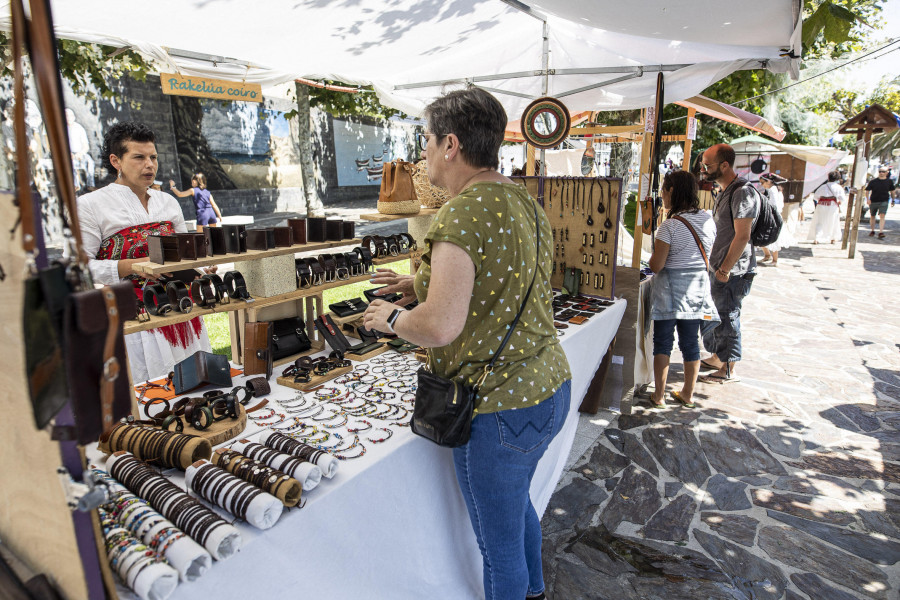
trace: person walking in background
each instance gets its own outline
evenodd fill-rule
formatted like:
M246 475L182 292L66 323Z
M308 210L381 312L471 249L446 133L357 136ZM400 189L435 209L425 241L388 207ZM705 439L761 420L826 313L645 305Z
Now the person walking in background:
M808 240L816 244L826 241L833 244L837 239L841 239L842 235L840 227L840 212L844 198L844 191L839 182L841 174L837 171L829 172L827 181L819 186L814 192L814 199L816 203L813 219L810 225Z
M694 407L692 396L699 372L700 360L699 337L701 326L719 321L718 313L711 296L708 257L716 234L716 225L708 212L699 209L698 183L692 173L684 171L670 171L663 179L661 194L664 206L668 212L668 219L661 224L656 235L654 250L649 262L650 269L655 273L651 290L651 318L654 322L653 341L655 390L650 400L655 407L665 407L665 388L676 327L684 365L684 382L680 392L670 391L671 397L689 409Z
M878 169L878 177L869 181L865 189L867 194L867 202L869 209L869 214L871 230L868 236L872 237L875 236L876 219L880 214L880 230L878 234L879 239L885 239L884 226L889 202L891 202L891 193L895 188L894 182L888 177L888 170L885 166Z
M202 230L203 226L215 226L222 218L221 212L215 202L211 193L207 188L206 179L203 173L198 172L192 176L191 183L192 187L188 190L180 191L176 188L174 180L169 180L171 190L176 196L181 197L193 196L193 199L195 207L198 230Z
M789 223L789 217L785 221L778 238L773 244L763 247L764 257L761 262L768 263L771 261L771 266L777 266L778 262L778 254L780 250L788 248L794 243L793 233L793 229ZM772 173L765 173L760 176L760 181L768 197L775 206L779 214L783 214L785 204L783 194L777 185L786 182L784 178ZM796 225L796 215L794 218L794 228Z
M83 171L85 175L85 187L92 190L95 186L95 176L94 174L95 164L90 154L90 146L88 137L85 128L77 122L75 114L72 109L66 108L65 112L67 123L70 150L73 166L76 176L76 183L81 190L81 179L78 175L79 171Z
M756 270L756 260L750 240L752 226L759 213L761 196L753 185L734 171L735 150L727 144L718 144L706 150L701 157L701 170L706 180L716 182L722 190L716 198L713 214L717 232L709 258L710 268L715 269L711 287L711 294L721 320L719 326L703 332L704 347L713 354L700 364L715 371L699 379L707 383L727 383L740 380L733 376L735 363L740 361L742 356L740 321L742 302L749 293Z

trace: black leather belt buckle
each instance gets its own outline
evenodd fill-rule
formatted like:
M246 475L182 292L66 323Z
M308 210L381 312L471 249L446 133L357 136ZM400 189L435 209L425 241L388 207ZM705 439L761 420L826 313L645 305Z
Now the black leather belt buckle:
M314 286L323 285L326 281L326 275L325 270L318 260L315 258L311 257L304 259L309 267L311 272L311 285Z
M169 301L169 298L165 288L162 285L156 284L145 285L143 292L143 299L146 309L151 315L158 316L163 316L172 311L173 309Z
M312 273L310 267L304 259L295 259L295 266L298 284L298 288L304 289L312 286Z
M168 296L170 305L178 312L185 313L190 313L193 307L193 303L187 286L183 281L177 280L173 280L168 283L166 287L166 292Z

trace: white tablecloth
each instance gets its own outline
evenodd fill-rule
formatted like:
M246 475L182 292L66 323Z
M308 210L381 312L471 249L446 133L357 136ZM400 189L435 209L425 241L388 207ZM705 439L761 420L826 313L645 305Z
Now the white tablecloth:
M443 600L483 598L481 558L456 479L450 452L412 434L408 428L397 428L391 440L379 445L367 444L368 452L362 459L342 461L337 475L304 496L305 508L289 510L270 530L259 531L244 523L236 524L244 539L241 552L214 567L200 580L179 585L171 599L214 598L218 600L268 598L318 598L331 600L439 598ZM544 512L561 474L574 440L578 422L578 408L625 312L626 301L620 300L582 326L569 326L561 340L573 373L570 415L538 465L530 492L539 516ZM270 398L293 397L293 392L275 385ZM173 481L183 485L181 473L170 471ZM244 437L255 440L258 430L247 430ZM235 378L235 386L245 378Z

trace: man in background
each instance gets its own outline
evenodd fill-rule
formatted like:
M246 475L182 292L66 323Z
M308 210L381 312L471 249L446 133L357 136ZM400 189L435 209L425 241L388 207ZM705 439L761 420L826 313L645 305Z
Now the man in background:
M94 172L95 164L90 154L90 146L87 134L85 128L75 120L75 112L68 108L64 110L66 115L70 149L73 168L76 174L76 183L80 189L80 177L78 177L78 170L84 171L85 175L85 184L88 189L95 188L95 181Z
M879 239L885 239L884 227L887 209L891 198L891 193L895 188L894 182L888 178L888 171L887 167L880 167L878 171L878 177L869 181L865 189L867 194L867 204L869 209L870 225L871 229L869 234L870 238L875 236L876 218L880 213L880 230L878 234Z

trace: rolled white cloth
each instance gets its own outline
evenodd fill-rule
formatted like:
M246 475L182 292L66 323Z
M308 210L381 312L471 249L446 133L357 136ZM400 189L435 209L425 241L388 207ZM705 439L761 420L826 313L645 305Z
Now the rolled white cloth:
M248 523L261 530L269 529L277 522L281 515L284 507L282 501L268 493L263 491L205 460L199 460L187 468L185 472L185 480L186 486L202 497L237 516L245 519ZM195 487L194 482L197 475L203 469L214 469L219 473L216 480L225 482L223 489L216 497L212 497L210 489L202 486ZM246 493L249 487L260 491L246 507L243 515L236 514L235 501Z
M323 473L319 466L303 461L292 455L276 451L261 444L250 442L246 440L238 440L231 448L250 458L258 460L295 478L300 482L304 491L311 491L320 483Z
M279 433L270 430L266 430L260 436L260 443L271 448L300 458L308 461L318 466L321 470L323 475L329 479L333 478L337 473L339 462L333 455L325 451L317 450L307 459L298 450L299 447L308 446Z

